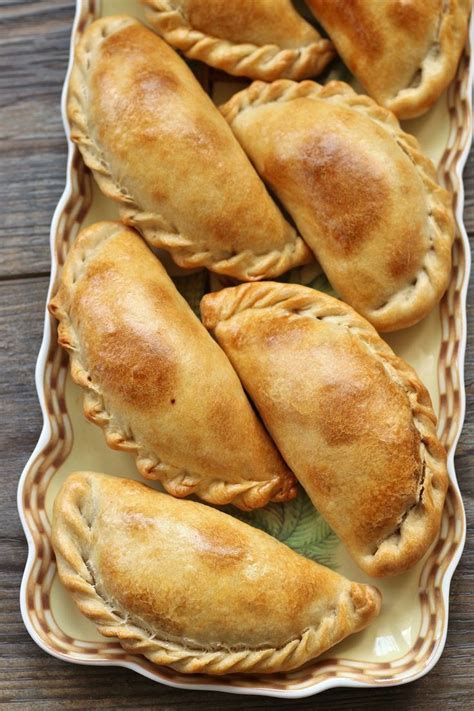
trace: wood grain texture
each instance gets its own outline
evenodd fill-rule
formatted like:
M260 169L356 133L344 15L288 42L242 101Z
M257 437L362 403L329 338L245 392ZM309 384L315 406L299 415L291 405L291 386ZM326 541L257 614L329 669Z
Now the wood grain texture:
M42 652L31 640L22 623L19 608L19 587L27 550L16 508L17 479L37 440L42 423L34 385L34 366L41 339L49 262L49 222L65 181L65 145L59 111L60 93L68 56L68 44L74 8L72 2L0 2L0 195L2 210L0 241L0 361L1 422L0 437L2 494L0 509L0 707L55 711L59 709L104 709L223 710L276 708L336 710L403 708L431 711L474 708L473 662L474 646L474 373L474 285L469 292L468 317L469 336L466 363L467 418L457 453L457 470L468 519L468 542L452 583L449 630L445 652L435 669L426 678L402 687L367 690L333 690L298 702L176 690L158 685L124 669L84 667L63 663ZM474 236L474 158L472 154L465 173L466 201L465 224Z
M0 2L0 161L0 203L2 207L0 247L0 276L48 273L50 260L48 240L44 238L48 233L52 214L64 187L66 163L65 141L60 109L60 96L69 54L69 43L75 3L52 1L45 2Z

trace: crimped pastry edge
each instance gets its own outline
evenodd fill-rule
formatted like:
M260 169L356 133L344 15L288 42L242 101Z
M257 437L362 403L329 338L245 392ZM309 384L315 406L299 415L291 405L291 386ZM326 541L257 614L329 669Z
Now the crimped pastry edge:
M276 44L257 45L250 43L237 43L204 33L192 27L182 11L174 6L171 0L141 0L147 7L147 18L155 30L172 46L184 52L189 58L200 60L211 66L223 70L229 74L270 81L283 77L297 80L319 74L335 55L335 51L331 41L321 37L316 41L296 49L282 48Z
M453 79L455 75L460 56L465 44L468 32L468 18L471 6L471 0L445 0L442 7L437 36L431 49L420 64L418 71L421 71L421 83L416 87L406 87L400 90L394 97L383 102L386 107L393 112L401 119L412 119L422 115L434 104ZM432 50L435 46L439 47L434 63L430 62Z
M88 521L83 510L87 507L87 497L94 485L94 479L108 476L91 472L75 472L69 476L56 500L53 524L52 540L61 581L71 594L80 611L97 625L99 632L105 636L116 638L127 651L142 654L155 664L169 666L183 673L201 673L217 675L233 673L258 673L286 671L296 668L330 648L347 636L363 629L379 613L381 598L379 591L371 586L348 582L348 589L341 594L338 606L340 615L329 616L329 627L306 628L299 637L290 640L280 648L265 648L229 649L222 647L211 650L195 646L187 646L176 640L161 639L137 617L130 615L114 602L105 600L97 589L92 566L87 563L92 540L92 515ZM333 627L330 643L324 645L321 640ZM61 515L57 514L60 504L63 511ZM349 628L348 619L354 624L353 628Z
M260 284L246 284L205 295L201 302L201 311L204 325L214 334L219 324L246 310L270 308L277 307L299 318L317 318L345 328L361 340L371 356L382 364L389 378L403 389L408 399L412 414L414 425L420 436L420 463L419 490L417 503L402 513L397 529L383 540L376 543L375 551L363 551L355 546L349 551L363 571L374 577L383 577L398 574L410 568L423 557L433 542L439 529L445 497L449 482L446 465L446 451L436 435L436 419L428 392L411 366L394 354L390 347L382 340L373 327L350 307L339 300L310 288L298 285L265 282ZM410 541L406 536L409 529L413 531Z
M387 132L412 162L423 184L426 193L429 210L427 218L431 225L431 244L415 279L393 295L383 304L373 309L359 309L360 313L381 332L398 330L414 325L427 315L441 299L448 285L451 271L451 248L455 237L451 194L436 183L436 172L432 161L422 154L417 139L403 131L395 115L367 96L358 94L346 83L334 80L323 86L309 80L298 83L283 79L269 84L256 81L247 88L233 96L227 103L220 107L221 112L231 127L238 114L246 110L275 102L285 102L300 98L328 101L336 105L343 105L366 116ZM342 296L344 291L339 287Z
M169 251L175 262L183 268L205 267L214 272L231 276L244 281L251 281L278 276L293 267L311 261L312 254L303 239L292 229L294 240L286 243L283 249L257 254L248 249L237 253L227 250L216 251L204 244L196 246L192 238L183 234L160 213L144 211L125 187L115 181L105 156L88 131L87 106L87 75L90 68L90 54L97 49L105 38L126 27L141 24L137 19L125 15L98 18L89 26L75 49L75 58L70 76L67 109L70 125L70 139L78 145L85 163L91 170L103 194L119 204L120 216L124 223L137 229L152 246Z
M254 481L244 480L238 483L229 483L222 480L204 480L201 475L174 466L160 460L158 456L136 441L129 426L108 410L100 387L94 383L81 354L80 340L69 315L69 308L75 281L79 278L87 262L105 241L122 231L131 229L120 223L103 221L92 225L82 231L69 253L63 269L60 286L48 306L50 313L59 321L58 342L70 353L70 367L72 380L85 389L83 405L86 418L103 429L107 445L113 449L130 453L135 456L138 471L146 479L159 480L168 493L181 498L194 494L209 503L223 505L231 503L245 511L263 506L270 501L285 501L293 498L296 491L290 480L281 481L280 477L265 481Z

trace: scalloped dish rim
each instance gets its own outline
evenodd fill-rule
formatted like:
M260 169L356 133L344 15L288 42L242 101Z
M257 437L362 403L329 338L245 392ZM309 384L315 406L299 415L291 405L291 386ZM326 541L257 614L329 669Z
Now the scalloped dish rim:
M462 247L461 254L466 268L456 292L459 296L457 304L449 313L455 313L459 334L457 356L449 361L449 366L454 366L454 375L457 380L456 423L449 437L448 468L457 509L454 521L457 532L456 547L442 577L441 590L445 613L442 617L442 627L431 648L426 650L426 659L423 665L418 662L411 675L408 671L404 678L394 679L389 669L369 680L359 680L342 675L344 671L328 670L326 678L301 686L286 688L278 674L278 684L265 686L260 677L247 677L244 683L231 683L229 676L224 683L213 677L176 681L166 676L168 672L181 678L177 672L156 667L146 660L142 663L130 654L125 658L91 659L61 651L46 642L33 623L28 602L28 585L34 566L43 561L42 553L38 554L33 530L27 516L24 500L26 486L34 466L51 441L53 430L50 423L54 417L48 410L44 380L50 351L53 347L51 340L51 321L46 308L42 343L36 364L35 381L43 418L42 430L35 448L23 470L18 486L18 511L28 544L28 556L21 584L20 602L23 621L33 640L46 652L62 660L79 664L127 667L146 677L172 687L194 690L210 690L247 695L260 695L284 698L302 698L336 687L375 687L405 684L426 674L435 666L444 649L448 624L450 582L464 548L466 527L464 510L454 468L454 454L464 421L465 411L464 360L466 345L466 300L471 264L469 241L463 223L464 192L462 173L470 148L473 131L463 131L464 141L458 148L456 165L449 169L449 177L457 183L456 217L459 234L457 240ZM75 149L69 137L69 128L65 110L67 90L73 58L74 41L85 13L97 11L99 3L94 0L76 0L76 11L72 29L69 62L62 93L61 108L68 149L66 186L53 216L50 235L51 261L51 274L47 297L49 301L58 270L58 253L56 243L58 229L68 201L73 197L76 187L72 178L77 178L74 163ZM469 66L464 69L463 81L467 83L467 95L464 99L469 129L472 124L472 84L474 59L471 53ZM474 47L474 17L471 13L470 28L470 48ZM440 363L438 362L438 379L442 378Z

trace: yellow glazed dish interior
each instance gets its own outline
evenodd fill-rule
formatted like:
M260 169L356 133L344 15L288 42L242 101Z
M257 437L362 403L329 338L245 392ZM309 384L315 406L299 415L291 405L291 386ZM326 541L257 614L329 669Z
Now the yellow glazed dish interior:
M52 507L56 494L70 472L87 469L141 480L130 455L109 450L100 429L86 421L82 413L83 391L70 380L66 356L59 350L54 329L45 339L40 387L50 427L49 436L26 467L19 496L20 513L30 532L31 553L23 585L22 598L23 613L30 631L41 646L62 658L85 663L125 663L155 679L184 686L214 688L281 695L301 695L339 684L337 679L374 685L401 683L424 673L441 650L447 626L447 583L463 546L464 514L457 487L450 487L439 541L416 567L400 576L375 582L383 594L381 615L364 631L351 637L299 671L268 677L227 677L215 682L208 677L186 677L172 670L155 667L147 660L129 655L116 643L105 640L88 620L81 615L57 578L48 538ZM459 350L464 342L462 296L468 270L465 244L458 229L451 286L439 307L415 327L383 336L396 353L413 366L430 392L436 413L440 413L439 432L449 450L450 473L453 477L452 455L463 415ZM322 562L354 581L373 583L372 579L361 572L303 494L294 501L243 515L230 507L228 511L267 531L302 553ZM452 189L457 159L469 140L470 108L467 97L469 57L463 56L456 81L424 117L402 123L403 129L416 135L423 149L439 167L440 180ZM53 225L54 258L60 263L80 228L99 220L119 218L116 205L104 198L83 165L77 150L72 147L73 156L70 166L70 192ZM200 271L184 276L166 257L165 263L183 294L195 309L205 291L221 287L218 279ZM144 12L140 2L104 0L102 4L82 1L77 32L93 17L126 12L144 21ZM199 77L219 105L247 83L200 66ZM283 277L325 290L330 288L316 266L300 268ZM337 63L330 66L329 78L337 78L343 68Z

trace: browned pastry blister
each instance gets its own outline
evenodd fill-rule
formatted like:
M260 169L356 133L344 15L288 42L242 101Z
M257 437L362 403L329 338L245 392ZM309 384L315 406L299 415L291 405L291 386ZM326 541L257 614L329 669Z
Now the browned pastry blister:
M61 580L82 612L96 624L101 634L118 640L125 649L135 654L142 654L156 664L170 666L184 673L265 673L291 670L314 658L345 637L365 627L379 612L381 595L371 586L355 583L301 556L266 534L222 512L192 501L180 501L132 481L89 472L79 472L69 476L55 500L52 530L52 539Z
M296 12L290 0L143 0L147 8L147 18L154 29L172 46L182 51L191 59L197 59L231 74L269 81L284 77L294 79L301 79L315 76L320 73L335 54L332 43L321 35Z
M100 222L83 230L70 251L61 274L59 289L48 307L59 321L59 343L69 351L72 378L85 389L84 412L89 419L103 428L109 447L134 453L138 470L144 477L159 480L170 494L181 497L193 494L214 504L232 503L245 510L265 505L269 500L284 501L296 495L294 479L250 406L238 378L222 350L216 345L180 294L162 266L137 233L118 222Z
M116 16L99 19L86 28L78 44L69 86L68 111L72 139L78 144L85 162L92 171L103 193L119 203L121 220L138 229L151 245L169 251L176 263L185 268L202 267L246 281L278 275L294 266L311 260L310 252L301 238L285 220L220 114L182 59L160 38L130 16Z
M454 221L451 195L437 183L434 165L422 152L416 139L402 130L395 116L366 96L359 95L346 83L333 81L323 86L310 81L298 82L280 80L269 84L256 82L230 99L221 110L261 176L274 191L293 218L300 232L316 256L336 292L381 331L391 331L411 326L426 316L438 303L447 288L451 272L451 248L454 237Z
M428 393L413 369L393 352L369 323L343 302L301 285L266 282L256 285L243 285L206 295L200 304L203 320L227 354L285 460L304 487L316 507L342 541L357 564L370 575L378 577L400 573L411 567L423 557L438 534L448 481L445 451L436 434L436 419Z
M467 38L468 30L468 19L472 4L471 0L358 0L306 0L308 5L329 34L344 62L370 95L401 118L413 118L426 112L436 101L454 78L459 59Z

